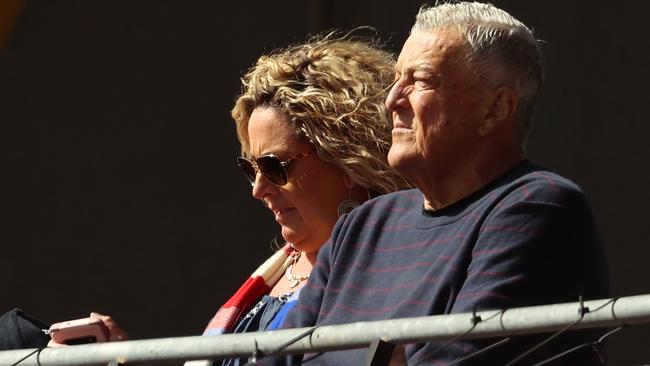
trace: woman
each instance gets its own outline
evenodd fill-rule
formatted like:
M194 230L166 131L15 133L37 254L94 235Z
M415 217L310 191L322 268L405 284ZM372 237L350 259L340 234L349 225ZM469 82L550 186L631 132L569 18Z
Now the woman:
M364 41L323 37L261 57L243 78L243 92L238 98L232 113L242 150L237 162L252 185L252 195L267 206L281 227L281 234L287 243L264 263L217 312L203 333L209 335L277 329L281 324L286 313L294 304L300 290L308 278L319 249L327 240L338 217L369 198L409 187L408 183L387 165L386 157L390 144L391 124L383 103L394 74L392 56ZM93 313L107 326L112 340L128 339L126 335L110 317Z
M286 313L295 303L298 293L308 278L319 249L328 238L339 216L372 197L408 187L408 183L387 165L386 156L390 143L391 125L384 106L385 97L394 75L392 56L364 41L323 37L261 57L242 79L243 89L232 112L242 150L237 162L252 185L252 195L267 206L281 227L282 236L287 244L261 266L230 300L220 309L205 330L205 335L275 329L281 325Z

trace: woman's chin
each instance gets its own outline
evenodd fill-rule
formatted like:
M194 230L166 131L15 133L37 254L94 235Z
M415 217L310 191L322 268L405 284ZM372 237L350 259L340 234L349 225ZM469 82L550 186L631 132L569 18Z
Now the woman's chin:
M314 243L310 243L304 236L295 235L291 235L283 231L283 236L287 242L291 243L293 248L299 251L309 253L319 250L320 245L315 245Z
M305 235L301 233L293 228L289 227L283 225L281 231L282 235L285 240L285 241L290 243L295 247L299 246L304 240Z
M309 231L305 230L301 227L295 227L284 225L283 224L281 232L285 241L291 243L296 250L307 253L317 253L328 237L321 238L319 239L314 231Z
M296 241L286 240L291 243L293 248L301 252L309 254L317 254L319 250L323 243L316 243L305 241Z

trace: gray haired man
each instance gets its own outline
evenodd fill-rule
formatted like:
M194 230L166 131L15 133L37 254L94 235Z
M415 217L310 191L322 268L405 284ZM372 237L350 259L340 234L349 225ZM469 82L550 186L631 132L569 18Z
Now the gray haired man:
M394 85L386 101L394 122L389 162L418 188L390 194L367 202L339 220L328 243L320 250L318 261L294 311L287 317L286 328L465 312L572 301L609 296L606 263L591 212L582 191L571 181L532 164L525 158L524 146L541 83L542 69L536 40L529 29L506 12L486 3L452 3L422 9L398 58ZM484 365L504 365L544 338L519 337L497 348L471 358L495 340L460 340L440 350L441 342L405 345L404 354L409 365L479 364ZM521 364L532 364L593 338L593 333L572 333L555 340L522 360ZM365 349L323 353L290 360L315 365L359 365L364 361ZM592 351L559 359L559 364L599 364L599 358Z

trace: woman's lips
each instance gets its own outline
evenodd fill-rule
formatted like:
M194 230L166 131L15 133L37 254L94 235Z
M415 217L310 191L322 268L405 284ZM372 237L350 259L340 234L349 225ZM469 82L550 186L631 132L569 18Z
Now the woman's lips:
M286 209L274 210L273 211L275 216L275 220L280 223L285 219L286 219L289 214L296 209L292 208L284 208Z

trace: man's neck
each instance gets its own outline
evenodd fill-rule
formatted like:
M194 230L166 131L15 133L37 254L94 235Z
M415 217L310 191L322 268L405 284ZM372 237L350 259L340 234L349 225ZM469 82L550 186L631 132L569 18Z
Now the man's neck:
M415 186L419 188L424 194L424 207L428 210L438 210L453 204L468 196L486 186L521 162L525 157L522 152L518 154L509 154L508 158L500 157L498 159L492 158L488 160L476 160L471 164L456 165L451 169L444 172L429 174L426 179L414 182Z

